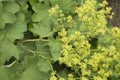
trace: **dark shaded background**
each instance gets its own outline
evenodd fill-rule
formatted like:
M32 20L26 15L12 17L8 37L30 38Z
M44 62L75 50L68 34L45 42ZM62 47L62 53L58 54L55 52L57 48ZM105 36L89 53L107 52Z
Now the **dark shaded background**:
M114 15L112 20L109 20L113 25L114 26L120 27L120 0L106 0L109 2L109 6L113 7L112 8L113 13L114 11Z

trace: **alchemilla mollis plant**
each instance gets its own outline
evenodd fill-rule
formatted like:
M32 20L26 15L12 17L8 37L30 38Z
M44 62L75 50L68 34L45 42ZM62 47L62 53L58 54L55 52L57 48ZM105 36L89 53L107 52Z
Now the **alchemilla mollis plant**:
M114 14L111 7L108 7L109 3L105 0L101 0L101 2L98 0L1 0L0 3L0 74L0 80L119 80L120 78L120 28L114 27L107 22L107 19L112 19Z

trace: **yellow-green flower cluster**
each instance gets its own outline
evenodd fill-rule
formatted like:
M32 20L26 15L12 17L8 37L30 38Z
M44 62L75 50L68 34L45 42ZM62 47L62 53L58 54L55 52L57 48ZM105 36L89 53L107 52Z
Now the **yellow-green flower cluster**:
M71 15L65 16L65 14L61 11L63 10L60 10L58 5L57 5L53 7L49 10L49 15L52 20L54 24L54 30L55 32L59 31L63 28L66 27L64 28L69 28L76 27L76 23L73 19Z
M115 27L111 29L111 35L115 37L116 39L120 41L120 28L116 27Z
M53 16L57 15L57 14L59 11L59 6L57 5L54 6L56 7L52 7L49 11L49 16Z
M56 32L63 28L64 26L64 21L66 20L65 16L62 11L63 10L59 10L59 6L57 5L54 6L56 7L52 7L49 11L49 15L51 20L53 21L54 25L54 31Z
M81 80L90 80L85 77L81 77Z
M82 6L76 8L76 12L78 15L79 19L82 23L80 27L80 30L83 32L88 32L90 33L86 35L89 36L95 36L99 34L100 32L102 35L105 34L106 30L106 26L107 22L106 20L106 16L108 16L108 17L112 15L109 15L111 10L111 8L109 7L104 8L108 3L105 1L104 0L102 4L100 3L99 5L102 5L100 6L98 7L102 7L101 8L100 10L97 10L96 6L98 6L98 3L97 2L96 0L85 0L85 4Z
M91 71L89 70L87 70L87 64L85 62L85 58L86 60L88 56L89 58L90 52L90 45L88 41L85 37L85 36L80 33L82 32L77 31L73 34L71 35L67 35L70 33L63 28L58 34L62 43L62 48L63 48L61 52L62 57L59 58L59 62L60 64L64 63L65 64L69 67L71 67L77 72L80 68L82 73L82 75L81 73L82 77L83 77L87 80L86 76L85 78L84 76L88 75L89 76L91 75Z
M51 74L50 80L57 80L57 77L54 75L57 74L53 71Z
M118 64L116 65L115 66L115 70L116 76L120 76L120 65Z
M50 78L48 79L53 80L76 80L73 75L74 74L68 74L68 78L66 78L66 79L59 76L59 78L57 78L56 73L57 72L53 71L52 70Z
M120 47L119 44L120 44L120 28L117 27L113 27L107 30L107 35L102 36L101 40L103 40L102 42L104 42L104 44L114 45L116 47L118 51L120 51ZM104 40L103 39L104 39Z
M107 80L107 78L113 75L114 75L113 70L114 68L115 75L119 76L120 74L119 69L120 71L120 65L118 65L119 61L120 53L116 48L114 45L112 45L108 47L98 46L97 50L99 51L94 52L90 49L90 45L84 34L81 33L83 32L77 31L74 34L68 35L69 33L69 31L64 28L58 33L58 34L62 43L62 48L63 48L61 52L62 56L59 60L60 64L64 63L65 64L69 67L72 67L75 72L79 74L80 74L81 78L79 79L84 80L88 80L92 78L94 80ZM110 33L113 33L113 35L112 37L116 39L119 39L119 43L120 41L120 33L119 28L112 28ZM81 70L81 74L77 71ZM107 31L106 29L105 33Z
M67 22L67 26L70 28L76 27L76 23L73 19L71 15L68 15L66 18Z
M83 80L108 80L109 77L116 76L120 76L120 45L119 47L120 41L120 28L115 27L113 28L108 29L107 27L107 23L106 19L108 16L110 19L113 14L113 12L111 15L111 8L105 6L109 4L105 0L101 3L98 4L96 0L85 0L85 1L84 5L81 6L76 8L75 13L76 11L78 18L79 16L79 21L81 24L77 23L78 21L75 20L72 15L66 15L61 11L57 5L54 7L50 9L49 14L50 12L50 17L52 20L54 24L54 30L58 33L57 40L58 38L61 44L62 50L60 51L61 57L59 58L59 62L60 64L64 64L69 67L73 70L75 71L75 73L79 75L78 79ZM93 45L89 42L89 38L93 37L98 36L98 41L96 49L93 49L91 46ZM71 74L69 74L67 80L75 80L75 77ZM53 75L52 74L51 80L56 80L57 78ZM95 7L98 6L102 8L99 10ZM60 78L60 80L65 80L64 78Z
M78 31L77 31L73 34L69 36L66 34L68 34L66 30L64 29L62 29L58 34L60 38L61 36L61 40L63 45L62 44L63 51L62 49L61 53L63 57L62 57L59 59L60 63L64 63L68 66L71 67L75 65L83 65L81 64L81 60L82 60L89 55L90 51L89 52L90 46L90 45L86 39L84 35L83 35Z
M120 41L120 28L116 27L115 27L110 30L111 32L110 36L111 35L112 44L115 46L116 46L116 47L120 53L120 45L119 47Z
M114 14L113 12L111 13L112 8L110 7L105 6L109 4L108 3L106 0L104 0L102 4L101 2L99 5L100 7L105 9L105 11L106 9L105 14L109 14L105 16L109 17L111 20Z
M92 56L91 54L91 58L88 59L87 62L88 65L91 66L92 70L91 68L91 72L92 72L96 73L93 75L98 75L93 77L96 78L93 80L98 80L96 79L101 78L101 80L107 80L107 78L111 76L112 74L113 76L113 70L116 70L114 71L116 74L120 74L115 71L119 71L114 68L119 65L118 64L118 63L120 59L117 57L120 57L120 54L115 47L111 45L109 48L107 48L103 47L99 48L99 52L97 53L95 52ZM119 66L120 68L120 65Z
M68 74L68 79L66 80L75 80L73 75L72 74Z
M104 6L108 5L108 2L105 0L103 2L99 4L101 8L102 7L106 7Z
M94 76L94 78L92 79L97 80L106 80L108 79L104 79L100 76Z

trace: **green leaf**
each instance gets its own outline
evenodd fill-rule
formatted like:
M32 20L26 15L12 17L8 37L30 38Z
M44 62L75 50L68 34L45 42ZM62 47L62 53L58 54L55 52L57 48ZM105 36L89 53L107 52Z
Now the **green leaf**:
M6 69L2 66L0 66L0 71L1 75L0 73L0 79L3 80L11 80L9 78L9 74L8 76Z
M4 39L5 35L6 34L2 34L6 32L4 31L0 31L0 40Z
M32 5L32 6L40 1L37 0L29 0L31 5Z
M0 1L0 16L1 14L2 12L3 14L3 5Z
M39 73L36 69L35 67L31 67L26 69L25 70L22 75L22 80L38 80L39 78Z
M39 22L45 19L47 20L49 16L48 15L48 9L43 9L45 10L38 10L39 12L33 14L32 17L32 21L35 22Z
M4 23L14 23L16 20L16 16L13 14L9 12L3 12L5 13L1 14L0 19L2 19Z
M5 23L1 17L0 15L0 29L3 29L5 27Z
M30 56L26 56L23 62L25 67L24 71L23 72L20 76L21 77L20 80L48 80L48 78L50 74L50 72L46 73L39 71L39 69L37 65L39 61L38 62L39 56L35 56L34 58Z
M43 73L45 72L41 72L34 66L32 66L26 69L25 70L21 76L21 79L19 80L48 80L49 74Z
M59 5L60 9L62 9L64 13L74 12L74 11L77 6L76 2L71 0L50 0L50 4L51 2L52 6L55 6L57 3ZM67 6L66 7L66 5L67 5Z
M3 64L5 61L11 59L9 58L13 56L18 59L19 57L19 52L17 48L14 44L7 40L0 40L0 42L3 42L1 43L0 44L0 64Z
M49 21L48 20L44 20L46 21L42 21L41 23L35 23L34 22L33 27L30 28L30 32L31 31L35 34L40 35L40 37L47 37L51 35L52 34L51 29L49 25Z
M60 44L58 40L54 39L50 39L49 44L52 57L52 59L56 61L56 59L57 61L60 56L61 45Z
M49 9L49 5L46 6L45 4L41 3L35 3L32 7L32 10L33 8L34 12L39 13L37 12L43 11L47 9Z
M39 54L40 55L45 56L43 57L50 58L51 57L50 53L50 49L49 44L48 42L40 41L38 42L36 42L37 51Z
M49 65L51 65L49 60L47 60L43 58L39 58L39 62L38 60L37 65L40 71L47 73L49 72L50 69L51 71L51 66Z
M5 10L11 13L15 13L19 11L20 9L19 5L14 1L7 1L3 2L3 4L5 6L3 6Z
M31 21L32 9L30 9L28 3L26 3L30 0L16 0L16 1L20 6L21 13L22 11L25 15L25 19L27 23Z
M22 60L28 56L34 57L35 55L35 54L31 52L36 50L36 47L34 42L33 42L28 42L24 43L22 46L21 44L19 49L18 47L20 53L20 57L19 60ZM30 60L30 62L31 62L31 61ZM29 62L29 64L30 64L30 63Z
M0 0L0 2L4 1L2 2L9 1L16 1L14 0Z
M20 80L20 78L23 72L24 72L25 66L23 65L24 64L17 61L14 65L11 65L13 66L8 68L4 67L7 69L3 71L5 72L6 71L8 77L9 74L9 80ZM0 79L1 79L1 78L0 77Z
M74 11L77 6L75 2L71 0L65 0L67 1L62 0L61 3L62 4L59 4L61 8L63 11L63 12L68 13L71 11L71 12L75 12ZM67 6L66 7L66 5L67 5Z
M44 0L44 4L42 3L35 3L32 7L32 8L34 11L35 12L32 16L32 21L35 22L39 22L43 20L44 19L46 19L47 20L49 16L48 13L48 11L50 7L48 0Z
M17 3L20 3L18 4L22 6L26 5L26 3L30 0L16 0Z
M24 33L27 29L27 25L25 21L25 17L23 13L20 12L16 14L17 18L16 22L14 24L10 24L6 25L5 29L3 30L7 32L3 33L7 36L5 38L9 39L11 42L14 42L14 40L23 38L24 34L23 36L23 31Z
M39 0L39 2L45 1L43 0Z
M0 3L0 29L3 29L4 28L6 23L10 23L10 24L15 22L16 20L16 18L15 13L19 11L20 9L18 8L20 8L18 4L16 2L12 1L2 1L4 2Z
M48 0L45 0L43 5L43 3L32 2L35 4L32 4L32 9L34 10L34 14L32 16L32 21L35 22L39 22L37 23L33 23L33 27L30 28L30 32L31 31L35 34L40 35L40 37L48 37L49 35L50 34L51 34L50 20L49 17L48 10L50 7L48 3L49 3Z
M60 4L62 0L50 0L50 2L52 5L53 6L59 3Z
M49 8L50 6L49 0L44 0L44 5Z

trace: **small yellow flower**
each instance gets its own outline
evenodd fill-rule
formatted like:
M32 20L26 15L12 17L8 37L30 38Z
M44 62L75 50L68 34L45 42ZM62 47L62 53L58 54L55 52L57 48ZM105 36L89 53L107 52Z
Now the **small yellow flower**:
M98 72L99 75L104 75L105 72L104 69L100 69Z
M103 1L103 5L108 5L108 2L105 0Z
M90 80L85 77L81 77L81 80Z
M59 6L57 5L54 6L56 7L53 7L48 11L50 15L51 16L56 15L58 10L59 10Z
M51 74L50 80L57 80L57 76L56 78L55 73L54 70Z
M94 76L94 80L104 80L102 77L98 76Z
M66 80L64 78L60 78L59 80Z
M106 7L106 14L110 14L110 11L113 9L110 7Z

